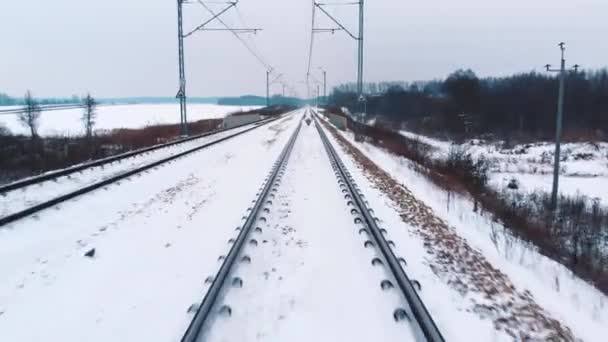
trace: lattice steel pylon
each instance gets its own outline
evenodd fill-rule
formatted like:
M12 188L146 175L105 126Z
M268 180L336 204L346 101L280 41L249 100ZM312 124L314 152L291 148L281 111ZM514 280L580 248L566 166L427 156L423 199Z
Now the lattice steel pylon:
M317 8L338 26L334 28L314 28L314 17L315 13L313 10L313 22L312 33L335 33L335 31L343 31L346 33L358 43L357 64L357 96L360 103L360 108L363 113L365 106L364 108L365 99L363 89L364 61L364 0L360 0L356 2L330 3L319 3L313 0L313 8ZM333 5L357 5L359 9L358 22L358 34L356 35L351 32L323 7ZM313 38L311 38L311 47L310 49L308 74L310 74L310 67L312 56L312 46Z
M184 54L184 39L192 35L196 32L205 30L222 31L230 31L238 37L238 33L255 33L262 29L256 28L229 28L219 17L230 9L234 7L238 4L238 0L230 1L226 1L227 6L220 11L216 13L206 6L205 2L201 0L197 0L207 11L211 13L212 17L201 24L186 34L183 31L183 5L191 2L187 0L177 0L178 41L179 88L176 96L180 101L180 130L182 135L188 135L187 108L187 101L186 80ZM226 28L219 28L207 29L206 25L218 19Z

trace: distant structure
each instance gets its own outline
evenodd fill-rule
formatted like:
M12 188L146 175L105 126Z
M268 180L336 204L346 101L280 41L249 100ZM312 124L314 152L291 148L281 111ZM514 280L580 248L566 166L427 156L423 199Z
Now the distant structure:
M233 113L225 117L222 124L222 127L227 129L241 125L252 123L260 120L265 117L258 112L236 112L238 113Z

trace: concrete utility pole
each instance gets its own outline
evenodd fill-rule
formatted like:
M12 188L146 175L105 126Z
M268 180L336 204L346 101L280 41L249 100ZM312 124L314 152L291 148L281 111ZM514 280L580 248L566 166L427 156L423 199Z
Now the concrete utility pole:
M558 195L559 175L560 166L561 140L562 133L563 111L565 87L566 72L565 65L565 42L558 43L561 51L561 62L560 69L551 69L551 65L547 64L545 67L548 72L559 72L559 86L557 110L556 125L555 147L554 160L554 167L551 200L551 209L554 210L557 208ZM576 73L579 66L575 64L574 68Z
M316 101L317 103L317 107L319 106L320 100L320 84L317 84L317 97Z
M269 78L270 76L271 70L267 70L266 73L266 107L269 107L270 105L270 94L269 96L270 82Z
M270 74L275 70L269 68L266 72L266 106L269 107L270 105L270 85L272 85L273 84L283 76L283 74L280 74L275 77L271 82L270 78Z
M364 24L364 0L359 0L359 23L358 46L358 73L357 84L358 98L359 102L366 102L363 93L363 62ZM366 108L364 107L363 110L363 116L367 115L365 114ZM361 107L366 105L364 103L360 103Z
M178 33L179 77L179 88L178 92L176 96L180 101L180 119L181 135L188 135L187 119L186 88L185 68L184 55L183 29L182 10L182 5L184 0L177 0L178 12Z
M319 69L322 71L323 75L323 104L327 104L327 71L320 67Z

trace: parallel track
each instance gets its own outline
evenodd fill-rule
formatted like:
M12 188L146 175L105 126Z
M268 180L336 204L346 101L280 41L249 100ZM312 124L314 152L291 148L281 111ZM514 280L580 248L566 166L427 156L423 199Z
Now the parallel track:
M0 227L31 215L76 197L93 191L100 188L131 176L142 172L198 151L238 136L260 127L264 126L279 119L278 118L268 120L245 130L232 134L214 141L200 145L182 152L170 156L142 166L123 172L119 174L78 189L24 209L10 214L0 218ZM141 150L139 153L143 153ZM127 158L123 156L122 158Z
M91 168L108 164L139 155L169 147L188 142L220 133L240 128L253 123L249 123L225 129L220 129L194 136L148 147L89 162L80 164L57 171L48 172L38 176L31 177L4 185L0 187L0 194L5 194L11 191L18 190L28 186L37 184L65 176ZM257 125L261 125L269 121L275 120L275 118L257 121Z
M245 222L241 228L239 233L229 252L223 262L194 317L181 340L183 342L193 342L198 340L205 322L209 319L216 302L229 276L246 241L251 234L252 228L257 220L270 194L273 187L277 186L276 181L280 178L284 171L301 127L302 122L300 122L272 168L266 182Z

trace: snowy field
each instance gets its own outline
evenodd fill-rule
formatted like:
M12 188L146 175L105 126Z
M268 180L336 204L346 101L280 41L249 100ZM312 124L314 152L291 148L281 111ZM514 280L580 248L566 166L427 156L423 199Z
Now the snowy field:
M478 140L470 140L458 146L465 147L474 158L485 157L490 161L490 184L498 190L505 190L513 178L518 183L518 191L525 192L545 191L550 193L552 186L552 180L554 149L554 143L545 142L517 145L513 148L503 149L500 143L488 143ZM599 199L604 206L608 205L608 143L604 142L597 143L564 143L561 147L560 178L560 193L570 196L585 196L591 199ZM401 131L404 136L426 143L433 147L432 158L446 159L452 145L450 142L435 139L410 132Z
M164 124L174 124L180 122L179 104L136 104L134 105L100 105L97 110L97 114L95 130L109 130L117 128L140 128L151 125ZM39 134L43 136L64 135L82 135L84 131L82 123L80 119L83 111L81 108L51 111L43 111L40 120ZM223 118L230 113L258 108L254 106L228 106L208 104L188 104L188 121L195 121L205 119ZM16 114L0 114L0 124L7 128L14 134L29 134L29 130L19 122ZM13 107L0 107L0 109L9 109Z

